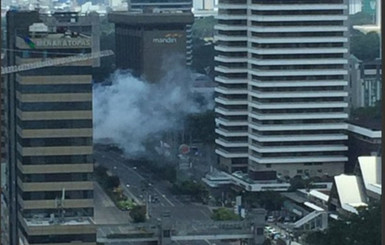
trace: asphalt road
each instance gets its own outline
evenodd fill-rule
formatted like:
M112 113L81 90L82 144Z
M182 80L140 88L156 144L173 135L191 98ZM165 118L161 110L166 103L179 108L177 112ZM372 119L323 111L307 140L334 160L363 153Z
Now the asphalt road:
M95 149L94 156L97 162L103 166L107 167L111 172L119 177L121 181L121 184L126 194L130 197L138 200L142 203L149 203L149 213L153 219L161 216L163 212L170 212L172 215L172 219L179 221L187 221L192 219L197 220L210 220L211 211L207 206L183 202L170 192L170 183L166 181L154 180L153 176L148 172L142 173L143 169L138 167L134 162L129 162L122 156L118 153L113 151L102 151ZM156 202L151 202L147 201L149 196L155 197L159 200ZM147 183L147 189L142 187Z
M94 157L97 163L109 169L111 172L119 177L124 190L127 195L136 200L143 203L150 203L149 208L149 212L151 219L155 219L161 217L163 212L170 212L173 221L182 222L188 222L192 220L197 221L211 221L211 212L208 206L197 204L189 203L179 200L177 196L173 195L170 191L170 183L166 181L155 180L151 173L134 161L129 161L118 152L107 150L101 147L94 147ZM219 245L240 244L220 241L185 241L174 244L187 245ZM156 202L147 202L149 196L154 196L159 200ZM147 184L147 188L143 188L146 184ZM203 164L202 160L199 164Z

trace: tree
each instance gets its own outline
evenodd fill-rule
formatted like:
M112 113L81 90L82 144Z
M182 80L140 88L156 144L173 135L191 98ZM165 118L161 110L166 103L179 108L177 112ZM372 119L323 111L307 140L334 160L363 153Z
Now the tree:
M357 245L364 245L368 244L373 245L381 245L381 202L376 202L371 204L366 208L361 208L358 210L358 214L352 214L339 220L329 222L329 227L324 231L320 231L309 233L305 238L305 242L310 245L321 245L325 244L332 245L348 245L352 244Z
M214 143L215 135L215 115L214 111L209 110L207 111L202 113L194 114L190 114L186 119L186 130L189 134L193 136L193 140L196 141L200 141L206 143Z
M361 60L366 61L374 60L374 59L379 57L380 47L380 43L379 34L375 32L370 32L366 34L364 34L360 32L353 32L354 34L352 35L350 45L351 43L351 53Z
M120 181L119 177L115 176L108 176L106 180L106 185L108 189L110 189L118 187L120 185Z
M134 223L138 223L143 222L146 220L146 206L134 206L130 212L130 215L133 220Z
M226 208L220 207L222 208L220 208L213 210L213 214L212 214L211 218L216 221L225 221L234 220L238 220L241 218L231 210Z
M363 12L359 12L355 14L350 16L350 25L352 26L356 25L360 25L373 24L373 18L370 14Z
M188 195L192 197L194 199L198 201L203 201L207 199L209 194L208 190L207 190L206 186L201 183L196 182L188 180L189 181L183 181L182 183L173 185L173 193L177 195Z

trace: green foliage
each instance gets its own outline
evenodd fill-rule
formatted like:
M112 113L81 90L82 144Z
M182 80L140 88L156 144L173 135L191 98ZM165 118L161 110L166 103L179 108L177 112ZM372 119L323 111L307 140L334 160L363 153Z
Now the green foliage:
M382 115L381 107L382 109L381 103L383 102L379 101L374 105L376 106L364 107L358 108L353 110L351 114L353 118L371 119L375 120L376 119L381 119L381 113Z
M216 221L225 221L236 220L240 220L240 217L236 214L230 209L229 209L222 207L214 210L213 209L213 213L211 217L211 218Z
M119 177L115 176L108 176L106 179L106 187L109 189L111 189L119 187L120 183L120 181Z
M301 176L297 175L290 179L290 186L288 190L290 192L298 190L296 189L301 189L305 188L308 181L304 180L303 180Z
M366 35L360 32L353 32L356 34L352 35L350 45L351 43L350 49L351 47L351 53L359 59L365 61L369 61L379 57L380 47L380 43L379 34L375 32L370 32L366 34Z
M208 144L213 144L215 139L215 114L212 110L197 114L190 114L186 119L186 131L193 136L193 141L197 141L202 142Z
M214 71L214 56L215 52L213 43L207 42L203 39L207 38L210 39L214 37L214 26L218 21L213 17L205 17L207 18L196 19L192 27L193 50L193 54L192 67L197 72L209 75L211 77L213 77Z
M172 192L177 195L187 195L191 196L194 200L199 201L203 201L207 199L209 194L208 190L204 184L188 180L178 184L174 184L173 187Z
M333 220L329 222L329 227L323 232L313 232L307 235L305 239L305 242L310 245L322 245L326 244L331 245L348 245L352 244L359 245L364 245L368 244L373 245L381 245L381 206L380 201L372 204L367 208L360 209L358 215L354 214L341 220L335 221Z
M174 166L170 163L164 161L167 161L164 159L160 159L162 160L152 161L144 161L143 163L147 165L147 169L149 170L159 178L170 182L173 183L176 181L176 170Z
M117 202L117 207L122 210L130 210L135 207L135 203L131 200L127 199L128 200L121 200Z
M353 15L349 16L350 20L350 25L355 26L353 25L358 25L373 24L373 18L370 14L363 12L359 12Z
M250 206L255 208L260 207L264 208L269 211L280 210L283 204L284 199L278 192L268 191L264 191L266 192L251 193L249 192L245 193L244 198L243 198L246 205Z
M130 214L131 218L132 218L134 223L138 223L143 222L146 220L146 207L144 206L135 206L131 209Z
M217 20L212 16L207 17L198 19L195 20L192 26L192 34L193 38L200 38L213 37L214 35L214 26L217 22Z

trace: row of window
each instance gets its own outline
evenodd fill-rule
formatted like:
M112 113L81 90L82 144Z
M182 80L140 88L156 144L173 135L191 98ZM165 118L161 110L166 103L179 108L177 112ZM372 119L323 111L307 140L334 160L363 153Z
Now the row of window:
M63 146L92 146L93 142L91 137L80 137L58 138L22 138L18 135L18 142L21 146L26 147L42 147Z
M22 181L23 182L29 183L38 182L70 182L87 181L91 181L93 177L94 176L90 173L65 173L45 174L21 174L20 172L19 177Z
M21 102L17 99L17 106L20 110L25 111L67 111L86 110L92 110L92 103L91 101L87 102Z
M32 156L24 157L19 154L21 153L17 153L17 158L22 164L31 165L53 164L88 164L93 163L93 156L91 155L70 155L42 156Z
M63 196L63 191L36 191L34 192L23 192L22 191L21 196L23 200L50 200L61 199ZM71 191L65 190L64 195L65 200L74 199L92 199L94 195L92 190L79 190L73 191L75 190L69 190Z
M25 129L67 129L88 128L92 128L93 124L92 119L81 119L77 120L37 120L23 121L19 120L17 124L22 128Z
M18 83L16 83L16 90L22 93L29 94L34 94L39 93L45 94L45 93L49 94L60 93L91 93L92 91L92 85L91 83L87 84L62 84L40 85L26 85ZM53 83L55 82L53 79Z

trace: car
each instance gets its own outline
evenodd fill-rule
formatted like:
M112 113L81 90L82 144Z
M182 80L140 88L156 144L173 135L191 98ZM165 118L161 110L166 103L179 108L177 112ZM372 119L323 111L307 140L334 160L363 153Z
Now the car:
M137 168L135 165L132 169L136 170Z
M131 186L128 184L126 184L126 187L129 188Z
M267 222L274 222L275 220L274 216L268 216Z

